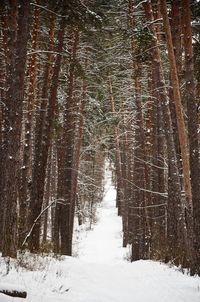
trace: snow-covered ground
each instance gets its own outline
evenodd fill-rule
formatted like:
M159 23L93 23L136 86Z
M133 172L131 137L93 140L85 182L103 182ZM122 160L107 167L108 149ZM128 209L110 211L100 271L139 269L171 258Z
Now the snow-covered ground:
M127 257L127 249L122 249L122 235L121 233L122 229L122 225L121 218L117 216L116 199L116 191L112 184L111 173L107 166L105 174L106 183L105 184L105 195L97 214L98 218L98 223L94 226L92 231L86 233L86 237L80 242L78 250L79 250L78 254L80 259L86 261L90 263L100 263L104 264L125 263L124 258Z
M0 302L16 301L39 302L120 302L185 302L200 302L200 278L196 277L190 277L181 273L176 269L170 268L166 265L151 261L139 261L132 263L126 261L127 254L127 250L121 247L121 220L117 215L117 211L115 207L115 190L111 184L111 176L109 171L107 171L106 193L98 213L99 220L92 230L84 234L81 241L78 246L79 254L76 258L68 257L63 257L59 259L48 257L35 259L31 257L23 259L24 262L28 261L32 271L15 267L13 263L9 275L3 275L6 269L4 264L0 262L0 284L6 283L13 284L13 287L23 287L28 293L28 297L26 300L13 298L8 298L0 293Z

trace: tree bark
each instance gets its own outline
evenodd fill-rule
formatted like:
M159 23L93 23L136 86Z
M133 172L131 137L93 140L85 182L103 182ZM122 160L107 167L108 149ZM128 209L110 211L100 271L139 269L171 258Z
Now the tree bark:
M167 218L167 241L168 249L166 253L166 261L176 258L179 262L181 258L180 251L184 251L184 244L186 241L183 242L183 238L185 234L184 222L183 217L183 210L181 198L181 186L178 169L174 142L172 134L172 124L170 112L169 107L169 100L166 88L161 60L160 49L159 50L157 39L155 38L154 42L152 43L154 48L153 53L153 59L152 63L153 69L153 74L154 80L156 84L160 102L161 102L162 113L164 122L165 134L167 143L168 161L168 189ZM150 1L146 1L143 5L145 13L147 19L150 23L149 27L154 37L156 37L156 31L153 22L153 16Z
M27 45L29 29L28 25L29 23L30 1L21 0L19 3L19 10L17 7L17 1L6 1L8 9L8 50L7 58L8 56L7 75L7 91L5 105L6 103L5 118L5 138L4 161L5 166L4 170L5 174L5 204L3 232L3 248L2 255L5 256L15 257L17 249L17 198L18 196L17 192L19 169L19 162L20 142L22 122L22 112L24 93L24 88L25 70Z
M74 111L75 103L74 93L75 77L74 70L76 61L77 51L79 44L79 33L78 29L74 31L74 36L72 50L72 56L70 64L68 84L68 96L66 102L65 112L64 123L66 142L66 146L64 168L64 205L61 206L61 253L67 255L71 256L72 254L73 219L72 216L74 216L74 208L73 197L74 193L73 190L74 186L73 171L73 166L75 142L75 115Z
M193 57L192 34L191 22L190 1L188 0L182 0L182 11L183 27L184 39L185 61L185 78L186 82L185 93L185 97L187 105L188 127L188 135L189 141L191 177L192 193L193 217L193 227L194 249L194 257L192 265L192 273L195 274L196 273L200 275L200 170L199 153L198 130L197 119L195 118L197 105L195 102L195 87L194 68Z
M30 76L30 81L28 89L28 98L26 103L26 107L27 113L25 117L24 143L22 152L23 152L22 166L20 171L19 182L19 213L18 236L18 247L21 248L27 231L27 220L28 198L28 184L30 180L31 162L31 147L32 149L31 142L32 144L31 138L33 115L35 89L36 73L36 54L35 52L37 47L39 26L39 10L36 6L34 13L33 20L33 25L32 38L31 45L32 45L31 49L33 53L31 57L30 64L28 72Z
M181 151L182 160L183 168L183 175L184 187L187 201L191 206L192 200L192 196L190 176L190 167L188 151L188 139L184 120L182 104L179 82L174 51L173 47L171 31L168 17L167 12L166 0L161 0L162 7L161 8L163 19L164 31L165 31L169 62L170 64L170 70L173 88L173 91L175 103L176 114L178 130L179 139Z
M181 1L179 0L174 0L171 4L171 17L170 21L171 26L172 40L174 48L174 52L176 63L177 71L179 79L180 82L181 80L182 64L182 37L181 16ZM172 121L174 139L177 157L177 161L180 175L182 175L182 171L181 154L179 139L178 133L178 129L176 115L175 103L172 85L172 80L170 75L170 85L169 92L170 104L169 102ZM182 183L182 179L181 177L181 181Z
M33 162L32 180L30 198L30 203L29 226L31 227L41 211L43 201L45 178L46 168L48 155L48 151L50 146L51 139L57 99L57 93L59 81L59 76L61 65L63 46L64 40L65 24L65 20L63 17L60 22L60 26L58 34L58 39L57 54L54 67L51 81L51 85L49 95L49 99L45 122L45 124L41 134L37 129L35 144L35 152ZM29 245L31 252L36 252L39 250L40 238L40 221L38 221L35 226L30 236Z
M64 111L64 122L62 131L60 134L58 150L58 181L59 185L57 195L57 199L62 202L57 205L55 213L54 248L55 252L60 252L65 255L72 255L72 241L73 229L72 222L73 220L71 215L75 215L73 214L75 204L71 205L75 200L75 192L72 190L76 189L75 187L75 179L73 179L73 171L75 140L75 119L74 115L75 107L74 88L75 82L75 76L74 72L76 61L77 51L79 43L79 30L74 30L72 37L72 43L70 51L70 62L68 78L68 88L66 101Z

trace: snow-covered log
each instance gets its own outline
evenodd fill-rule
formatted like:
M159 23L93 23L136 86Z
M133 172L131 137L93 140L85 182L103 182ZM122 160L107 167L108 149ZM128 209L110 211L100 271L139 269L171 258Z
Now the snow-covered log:
M0 284L0 293L13 297L22 298L26 298L27 296L27 292L23 289L17 286L16 288L15 286L8 284Z

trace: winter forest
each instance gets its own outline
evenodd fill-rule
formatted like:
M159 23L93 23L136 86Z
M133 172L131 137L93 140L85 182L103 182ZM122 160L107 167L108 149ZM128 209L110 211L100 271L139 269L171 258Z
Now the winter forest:
M200 300L200 93L200 2L196 0L37 0L1 0L0 7L0 256L0 301L15 301L4 293L23 298L23 292L18 285L22 284L28 292L27 301L113 302L124 301L137 301L196 302ZM96 262L90 263L89 250L92 246L101 261L105 255L120 252L121 260L111 265L109 260L106 266ZM106 292L104 297L99 287L106 288L106 282L112 282L110 289L117 294L112 297ZM88 260L78 258L87 243ZM163 281L158 292L153 293L154 282L159 283L159 278ZM104 240L116 227L115 241L110 239ZM162 285L165 291L174 287L163 300ZM85 275L92 276L86 285ZM90 290L96 293L92 298L88 295ZM90 284L93 277L99 285ZM127 294L120 295L120 286ZM101 279L97 272L103 270ZM137 273L142 280L139 284ZM44 291L40 297L38 291ZM88 292L81 292L86 287Z

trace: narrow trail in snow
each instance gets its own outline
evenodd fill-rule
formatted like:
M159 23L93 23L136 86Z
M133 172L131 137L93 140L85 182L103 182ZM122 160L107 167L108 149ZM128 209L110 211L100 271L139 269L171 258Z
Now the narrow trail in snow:
M113 263L125 261L124 259L126 255L126 249L122 249L122 235L121 237L122 226L121 217L117 216L116 199L116 191L112 183L112 177L111 172L107 165L105 175L106 182L105 185L105 192L103 200L100 207L98 211L98 222L94 226L92 231L88 232L86 239L80 244L79 251L79 258L86 261L96 263L102 263L113 264Z

